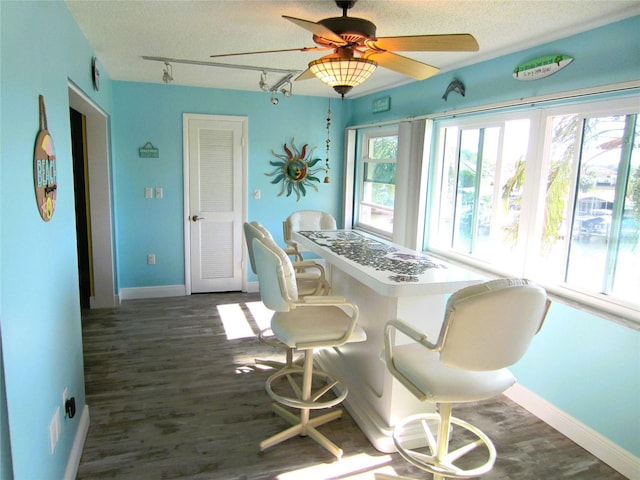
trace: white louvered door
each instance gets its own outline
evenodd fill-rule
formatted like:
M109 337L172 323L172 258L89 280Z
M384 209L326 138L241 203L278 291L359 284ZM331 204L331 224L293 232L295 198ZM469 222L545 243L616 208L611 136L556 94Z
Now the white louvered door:
M243 170L245 151L243 138L246 134L247 121L245 117L191 115L185 114L184 119L186 124L188 167L188 203L187 213L190 278L190 293L237 291L242 289L242 268L243 246L242 228L243 216Z

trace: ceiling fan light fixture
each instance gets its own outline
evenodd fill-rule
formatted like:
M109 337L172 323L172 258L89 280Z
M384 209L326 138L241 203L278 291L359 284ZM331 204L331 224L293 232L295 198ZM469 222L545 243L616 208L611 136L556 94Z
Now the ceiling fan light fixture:
M319 59L309 63L309 68L314 75L324 83L331 87L343 97L348 92L354 87L359 85L366 81L376 68L378 64L371 60L365 58L349 56L345 57L332 55L328 55Z

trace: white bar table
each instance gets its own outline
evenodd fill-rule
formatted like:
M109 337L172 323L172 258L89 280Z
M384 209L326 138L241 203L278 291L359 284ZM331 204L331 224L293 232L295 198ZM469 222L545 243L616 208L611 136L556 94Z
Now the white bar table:
M391 376L382 360L384 325L389 319L400 318L422 330L434 341L439 333L447 297L460 288L487 280L482 276L409 249L358 231L348 230L325 231L294 231L291 237L306 249L326 260L333 293L344 296L358 305L360 311L359 324L367 333L367 342L348 344L337 349L321 351L316 357L321 369L341 375L349 387L349 393L344 402L345 407L377 450L387 453L396 451L391 436L394 424L405 416L429 410L429 405L418 401ZM403 338L397 338L395 343L403 343Z

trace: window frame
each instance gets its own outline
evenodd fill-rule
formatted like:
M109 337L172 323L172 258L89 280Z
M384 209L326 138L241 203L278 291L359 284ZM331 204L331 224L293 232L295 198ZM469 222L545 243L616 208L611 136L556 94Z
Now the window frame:
M546 195L546 181L551 163L548 146L551 138L551 118L560 115L575 115L586 118L634 114L640 117L640 96L636 93L630 97L574 101L565 104L529 106L502 111L498 110L449 118L435 119L433 129L433 148L431 153L428 201L424 249L450 260L486 272L503 276L514 275L526 277L540 282L551 292L567 300L574 306L592 311L635 328L640 327L640 305L630 303L621 298L611 298L604 294L598 294L561 281L551 284L536 278L534 265L538 257L544 221L544 208L540 208ZM529 181L528 187L523 190L518 238L518 248L522 248L522 257L517 268L506 271L476 257L472 254L465 254L438 243L436 239L440 220L443 170L444 166L444 137L446 128L458 127L458 132L468 128L488 128L498 123L521 118L530 118L529 141L525 166L525 176ZM574 224L578 168L576 168L581 153L576 153L571 164L570 188L565 209L565 220ZM569 259L567 252L572 240L564 239L563 261L568 265ZM634 174L632 169L628 174L627 181Z
M377 128L357 129L357 151L355 163L355 184L353 208L353 227L387 239L393 239L395 226L393 222L391 231L383 230L367 223L363 223L360 218L361 205L371 206L370 202L366 202L362 199L365 191L364 181L364 177L366 170L365 165L368 163L394 163L396 166L396 173L397 175L398 156L396 151L396 158L374 159L369 156L369 148L370 140L378 138L395 136L399 145L399 124L390 124ZM393 214L395 210L396 197L394 188L394 206L390 208L386 206L376 205L376 208L381 208L389 211Z
M483 269L492 269L488 262L479 259L472 254L465 254L450 248L443 248L439 245L432 243L430 232L438 231L440 218L439 204L442 190L441 183L436 182L443 177L443 165L439 160L442 156L442 151L444 139L444 128L451 127L457 127L459 131L475 129L485 129L499 127L503 128L507 121L527 119L531 120L529 139L535 133L539 117L538 113L530 110L470 116L460 119L450 119L434 122L434 134L435 138L431 166L431 185L429 197L431 214L427 225L428 231L425 237L425 249ZM535 203L539 197L540 192L529 189L523 192L521 209L522 207L523 217L529 219ZM533 222L526 222L519 227L519 238L528 238L530 233L534 230ZM538 171L533 169L539 166L528 161L525 165L525 176L539 175ZM536 154L536 145L529 141L527 149L527 158L533 158ZM508 272L493 269L496 273L505 274ZM520 253L523 260L526 253L524 251ZM504 130L499 136L504 139ZM459 172L456 168L456 177ZM524 271L517 274L523 275Z

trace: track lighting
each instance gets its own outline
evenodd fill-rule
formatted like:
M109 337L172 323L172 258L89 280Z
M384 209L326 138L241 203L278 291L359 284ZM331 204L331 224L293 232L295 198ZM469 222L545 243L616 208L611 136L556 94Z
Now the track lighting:
M279 104L279 100L276 96L278 92L282 93L287 98L292 96L292 84L291 80L295 73L289 73L283 77L275 84L269 88L269 92L271 92L271 103L275 105Z
M262 91L269 91L270 87L267 83L266 80L266 75L267 75L265 71L264 70L261 74L261 77L259 82L259 86Z
M288 88L287 90L286 86L281 89L280 92L287 98L292 96L292 85L291 81L289 81L287 82Z
M164 62L165 64L165 68L163 72L162 78L163 82L167 84L173 81L172 71L172 67L168 62Z
M261 72L259 83L259 87L262 91L269 92L281 93L286 97L292 96L292 89L290 85L286 92L279 89L292 79L294 75L300 74L301 70L295 70L283 69L260 66L239 65L214 62L208 62L175 58L163 57L142 56L141 58L145 60L161 62L165 64L163 71L162 80L165 83L173 82L172 69L171 63L213 67L257 71ZM271 86L267 83L267 73L281 74L285 75L275 85ZM275 97L274 104L280 103ZM275 96L276 95L272 95L272 101Z

